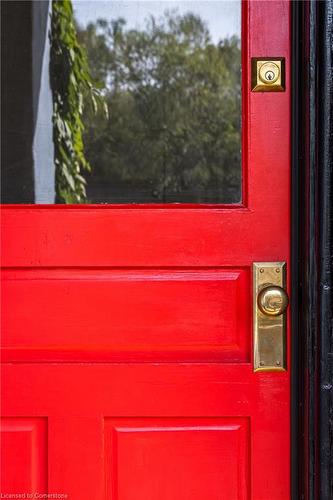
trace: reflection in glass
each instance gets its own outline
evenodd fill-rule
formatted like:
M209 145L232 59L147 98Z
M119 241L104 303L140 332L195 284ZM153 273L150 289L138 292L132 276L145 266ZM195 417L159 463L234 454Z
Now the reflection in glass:
M86 52L91 75L107 106L108 114L99 106L85 105L83 116L83 134L84 154L91 169L81 168L79 173L86 185L86 196L76 197L79 202L104 203L236 203L241 201L241 81L240 2L229 1L72 1L78 41ZM75 202L75 197L59 196L56 155L59 148L53 146L54 134L50 133L54 95L50 91L46 68L50 58L46 55L49 26L41 34L33 23L33 52L42 54L36 88L32 93L37 101L32 154L35 188L34 202ZM4 202L24 202L20 197L16 200L12 179L10 186L10 200L4 196ZM47 127L47 117L42 116L42 122L38 129L38 114L50 108ZM53 69L51 56L51 74L61 81L62 75ZM33 80L37 73L31 69L28 76ZM15 174L13 182L20 183L20 178ZM51 162L47 173L44 166Z

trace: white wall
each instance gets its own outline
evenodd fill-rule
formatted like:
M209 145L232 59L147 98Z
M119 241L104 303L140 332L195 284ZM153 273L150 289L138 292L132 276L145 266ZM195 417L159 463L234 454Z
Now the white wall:
M51 2L45 1L43 2L32 2L33 6L33 34L32 47L33 69L33 96L34 120L35 126L33 144L34 177L35 191L35 203L55 203L55 176L54 155L52 118L53 106L49 73L50 51L49 31L50 27L50 14Z

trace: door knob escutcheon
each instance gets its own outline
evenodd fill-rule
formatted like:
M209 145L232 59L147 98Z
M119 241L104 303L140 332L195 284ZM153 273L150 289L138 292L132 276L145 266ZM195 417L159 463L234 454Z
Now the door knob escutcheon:
M285 289L286 285L286 266L285 262L257 262L253 264L253 359L254 371L285 371L287 366L286 345L286 312L289 302L287 293Z

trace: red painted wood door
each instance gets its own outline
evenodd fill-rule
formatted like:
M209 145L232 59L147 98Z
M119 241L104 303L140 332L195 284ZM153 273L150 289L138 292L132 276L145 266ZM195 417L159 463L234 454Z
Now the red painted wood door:
M2 379L3 493L58 494L51 498L126 500L287 500L290 496L290 362L286 372L252 372L251 267L254 261L286 261L289 270L290 170L290 95L289 74L290 38L290 6L288 1L252 2L244 5L243 92L243 204L234 206L7 206L2 209L3 313L2 339L3 349ZM251 57L277 56L286 58L286 91L278 93L250 93L250 63Z

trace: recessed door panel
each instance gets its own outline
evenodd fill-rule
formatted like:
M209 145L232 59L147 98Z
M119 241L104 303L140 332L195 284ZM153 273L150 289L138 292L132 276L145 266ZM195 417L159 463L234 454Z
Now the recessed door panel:
M8 271L4 274L2 307L7 311L3 318L3 338L4 354L8 361L68 360L75 361L179 361L209 361L230 362L250 360L250 269L176 270L161 270L118 271L114 270L94 271L84 270ZM17 303L14 310L10 306L13 302Z
M47 419L43 418L22 418L2 418L0 423L1 441L1 455L2 459L1 464L1 494L16 495L25 495L38 493L42 495L47 493L48 466L47 461L48 452ZM15 498L14 496L4 498Z
M105 469L107 485L106 499L136 500L140 499L161 500L200 500L204 498L220 500L222 491L225 498L244 500L249 498L250 474L248 458L250 445L247 419L225 418L223 419L109 419L105 420Z

